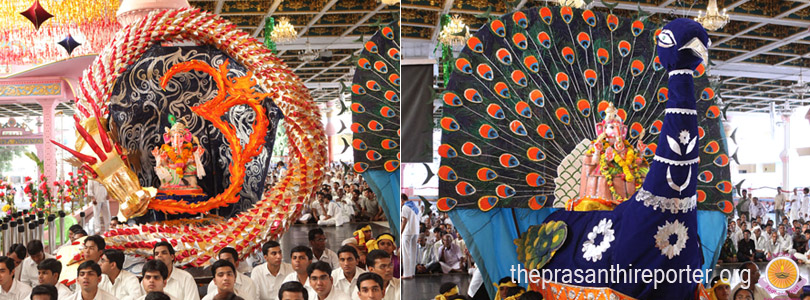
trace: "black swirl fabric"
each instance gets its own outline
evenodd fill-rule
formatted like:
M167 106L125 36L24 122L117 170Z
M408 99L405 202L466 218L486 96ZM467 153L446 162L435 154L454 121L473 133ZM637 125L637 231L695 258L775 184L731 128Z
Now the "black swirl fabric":
M208 74L195 71L176 74L163 91L159 84L160 78L175 64L197 59L216 67L229 60L229 76L245 76L246 68L213 46L157 46L148 49L140 61L130 66L118 79L114 86L109 105L111 130L118 138L120 144L130 152L130 160L142 186L158 187L160 183L154 170L155 160L151 152L153 148L163 144L162 136L166 127L170 127L168 118L170 114L185 124L198 139L206 151L202 158L206 175L197 182L207 195L214 196L224 190L229 183L229 166L232 160L229 146L221 132L200 116L193 113L190 108L214 98L218 92L216 84ZM265 188L264 184L270 160L278 122L282 118L281 110L268 98L264 103L267 115L271 122L265 139L266 143L261 153L245 166L245 181L239 202L210 212L227 218L247 209L260 199ZM231 108L224 118L236 129L238 137L246 144L251 133L255 114L249 107L243 105ZM167 216L161 212L150 212L136 221L147 222L188 216ZM267 92L257 85L256 92Z

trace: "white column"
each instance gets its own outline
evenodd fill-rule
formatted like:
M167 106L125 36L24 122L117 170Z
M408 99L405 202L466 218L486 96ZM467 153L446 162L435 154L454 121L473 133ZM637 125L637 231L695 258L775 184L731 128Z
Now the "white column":
M782 180L782 189L790 189L789 178L790 146L790 115L785 113L782 117L784 134L784 140L783 151L781 156L783 165Z

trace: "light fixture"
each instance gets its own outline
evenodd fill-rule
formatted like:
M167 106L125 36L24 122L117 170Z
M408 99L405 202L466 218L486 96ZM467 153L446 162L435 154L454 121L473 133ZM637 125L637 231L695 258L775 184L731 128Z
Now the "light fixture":
M391 6L389 5L396 5L400 3L400 0L380 0L381 3Z
M450 22L443 27L439 35L438 40L443 44L453 46L461 45L465 43L467 39L471 36L468 27L458 15L454 15L450 20Z
M289 19L285 17L280 17L278 24L274 28L270 35L272 40L276 43L285 43L293 41L298 38L298 34L294 27L290 24Z
M716 0L709 0L705 16L701 10L698 16L694 19L699 23L706 29L710 31L715 31L721 28L726 25L729 21L729 16L726 12L725 8L721 14L718 9Z
M320 53L316 51L312 51L310 43L307 37L306 46L306 50L299 53L298 58L302 61L306 63L308 63L318 58Z
M802 70L803 62L803 58L800 62L800 70L799 76L800 74L799 80L798 82L794 84L789 86L791 93L798 95L802 100L804 95L810 93L810 87L803 81Z
M583 8L586 4L583 0L557 0L557 3L561 6L565 6L579 9Z

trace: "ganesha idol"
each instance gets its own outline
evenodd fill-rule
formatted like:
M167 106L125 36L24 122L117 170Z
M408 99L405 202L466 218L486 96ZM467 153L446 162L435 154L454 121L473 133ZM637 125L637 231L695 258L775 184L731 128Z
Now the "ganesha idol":
M201 179L205 174L201 159L204 150L199 144L199 140L191 134L184 124L178 121L173 124L171 128L166 128L163 137L164 144L160 147L156 147L151 151L156 160L156 164L154 169L160 181L160 185L158 189L158 198L162 195L183 195L200 196L205 195L197 183L197 178Z
M635 148L625 139L627 129L612 103L605 111L605 119L596 125L597 139L593 141L588 149L582 156L582 166L580 177L579 197L570 201L566 205L567 210L581 211L610 210L633 195L641 185L648 170L649 165L642 155L647 146L641 142L644 133L642 131Z

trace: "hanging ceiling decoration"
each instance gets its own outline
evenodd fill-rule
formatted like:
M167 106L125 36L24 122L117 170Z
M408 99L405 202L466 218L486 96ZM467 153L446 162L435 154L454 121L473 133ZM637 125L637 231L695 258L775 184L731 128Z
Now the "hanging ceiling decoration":
M298 36L297 32L287 17L281 17L271 33L271 39L276 43L287 43L296 40Z
M790 91L794 94L799 96L802 100L804 96L804 95L810 93L810 86L808 86L806 82L803 81L802 69L803 61L802 59L801 62L799 72L799 81L789 87Z
M458 15L454 15L450 20L450 22L446 25L443 28L439 35L439 41L443 44L447 45L456 46L464 44L471 35L468 27Z
M709 0L705 16L701 10L698 16L694 19L706 29L710 31L716 31L724 26L728 23L730 18L725 9L723 9L722 13L719 12L716 0Z
M37 31L41 24L53 16L40 5L38 0L35 0L33 4L27 10L20 13L20 14L28 19L34 26Z
M119 5L120 0L85 0L81 1L47 0L0 0L0 32L0 65L23 65L40 64L68 58L70 54L58 44L67 36L71 36L83 46L74 49L72 55L80 55L98 53L112 38L121 27L116 21L115 12ZM53 16L47 19L47 15Z
M309 39L307 39L306 44L306 50L299 53L298 58L302 61L306 63L310 62L316 59L320 56L320 51L314 51L311 49L311 45L309 41Z
M81 43L79 43L70 35L69 35L59 42L57 43L61 46L67 51L68 55L71 55L75 48L76 49L79 45L80 47Z

